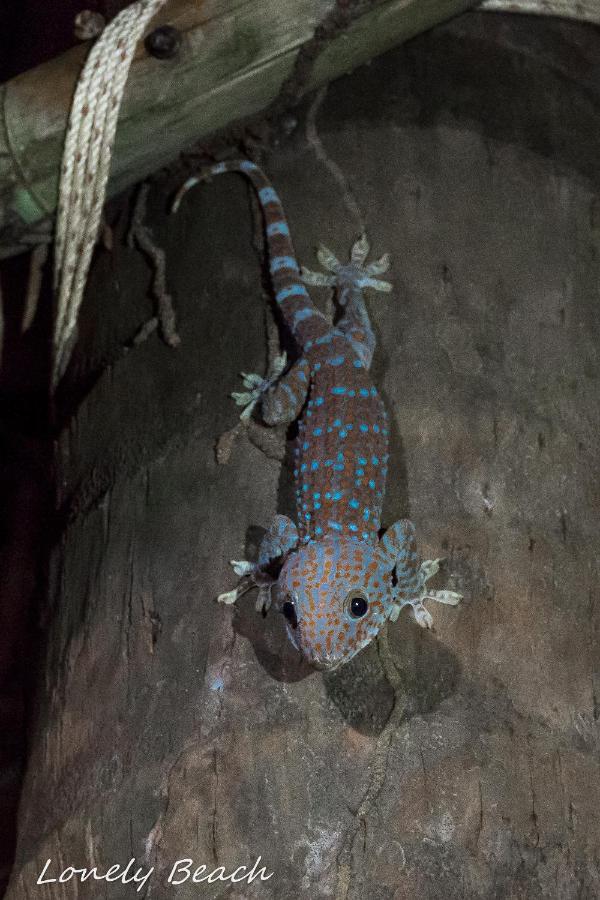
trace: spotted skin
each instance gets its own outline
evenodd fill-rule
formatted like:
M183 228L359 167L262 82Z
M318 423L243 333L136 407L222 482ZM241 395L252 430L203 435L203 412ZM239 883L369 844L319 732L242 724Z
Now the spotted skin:
M387 290L392 286L373 277L388 268L386 259L364 267L368 246L363 238L355 244L349 265L342 265L323 247L319 257L335 276L300 272L281 201L262 171L250 161L220 163L185 182L176 200L176 207L186 191L200 181L225 172L239 172L247 176L255 188L263 211L271 279L277 307L300 352L297 360L284 375L264 379L248 375L246 383L255 390L240 396L250 409L259 401L264 422L272 425L299 420L294 458L297 516L296 524L282 514L275 517L262 542L257 563L233 562L234 568L246 583L218 599L232 603L251 586L259 586L259 606L266 610L272 603L286 616L289 638L307 660L317 668L334 668L350 659L377 635L388 618L395 620L402 606L408 605L421 625L431 625L422 600L434 599L453 604L460 599L456 593L427 591L424 584L437 570L438 560L428 561L419 566L413 524L406 519L395 523L379 538L388 462L389 425L384 405L368 374L376 342L363 298L364 287ZM341 314L335 325L314 306L301 276L311 283L335 286Z

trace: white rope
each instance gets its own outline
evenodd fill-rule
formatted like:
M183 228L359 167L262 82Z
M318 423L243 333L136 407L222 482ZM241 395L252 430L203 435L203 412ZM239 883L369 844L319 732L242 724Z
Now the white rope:
M54 283L56 302L53 348L53 388L56 386L67 365L75 336L77 319L100 221L104 201L117 122L126 82L137 44L148 22L167 0L138 0L118 14L104 30L91 49L78 81L69 117L61 167L55 240Z

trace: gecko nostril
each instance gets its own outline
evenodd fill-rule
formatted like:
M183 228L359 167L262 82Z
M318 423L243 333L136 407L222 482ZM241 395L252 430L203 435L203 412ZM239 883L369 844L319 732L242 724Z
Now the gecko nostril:
M294 602L290 600L286 600L282 606L282 612L284 616L294 629L297 628L298 624L296 609Z

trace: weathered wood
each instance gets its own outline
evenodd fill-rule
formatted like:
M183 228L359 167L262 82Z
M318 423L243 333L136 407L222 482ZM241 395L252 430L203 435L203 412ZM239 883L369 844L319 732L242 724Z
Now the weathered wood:
M118 130L108 194L114 194L174 158L185 146L235 120L261 111L274 101L292 72L299 55L311 40L317 26L333 13L334 0L210 0L175 0L151 25L167 21L183 30L184 38L180 54L171 62L149 58L142 48L132 66ZM0 256L12 255L40 240L55 209L60 156L69 104L86 49L81 47L12 80L0 87ZM297 84L297 93L310 89L350 69L420 31L474 5L473 0L375 0L349 27L325 41L314 66L308 66L304 79Z

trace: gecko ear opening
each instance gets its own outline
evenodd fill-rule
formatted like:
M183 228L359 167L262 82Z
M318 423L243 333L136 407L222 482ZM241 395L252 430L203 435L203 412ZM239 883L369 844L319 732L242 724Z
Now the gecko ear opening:
M298 622L296 606L293 600L288 597L282 605L282 613L293 629L297 629Z

